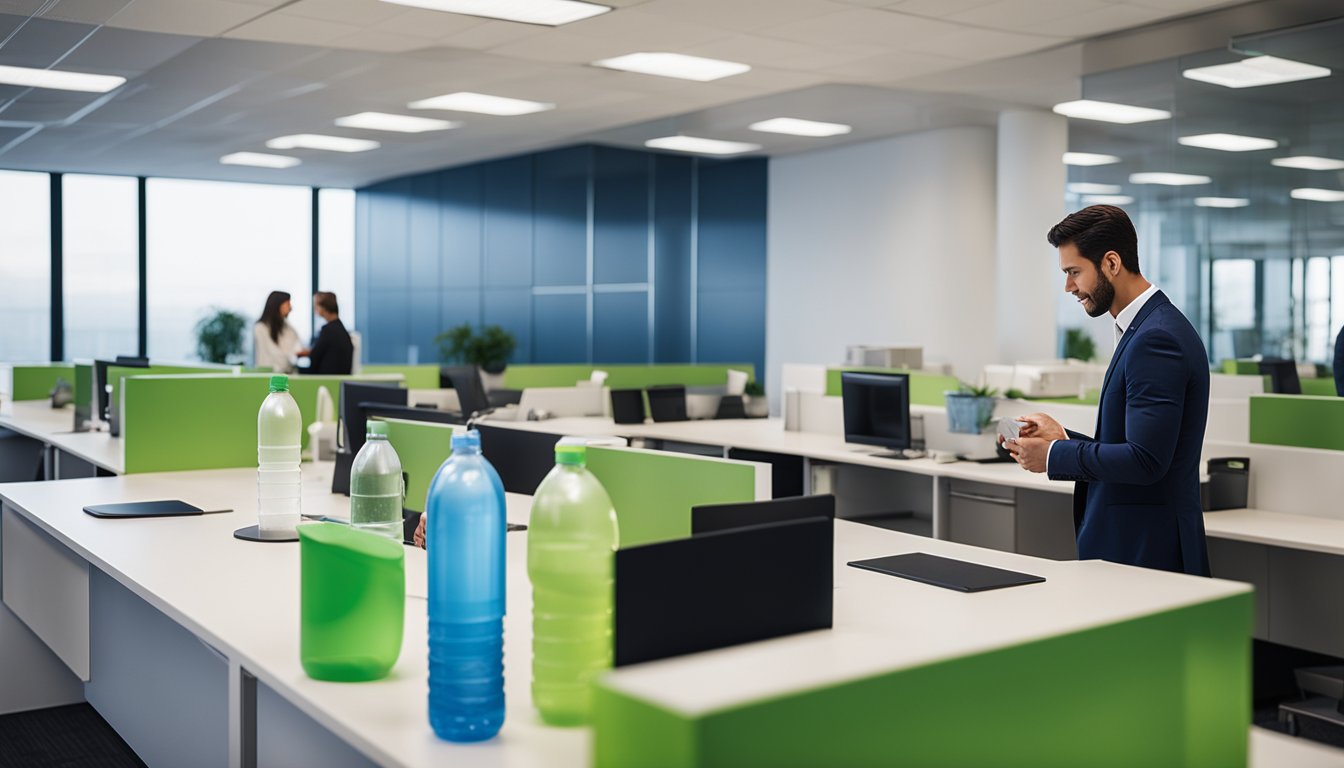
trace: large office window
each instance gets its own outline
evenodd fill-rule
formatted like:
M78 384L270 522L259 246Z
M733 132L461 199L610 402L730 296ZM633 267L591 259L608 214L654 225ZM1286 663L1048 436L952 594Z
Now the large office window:
M51 320L50 311L50 177L44 173L0 171L0 361L48 361L51 352L50 339Z
M160 361L196 359L195 325L218 308L235 311L247 318L246 357L251 357L252 322L259 318L268 294L274 289L291 293L294 306L288 320L305 342L311 337L311 189L306 187L159 179L147 181L147 238L148 354Z
M319 194L319 272L317 290L331 291L337 295L342 321L348 329L354 330L355 306L354 276L355 212L355 191L345 189L320 189Z
M65 355L70 359L136 355L138 348L138 181L132 177L100 176L67 174L62 177L63 270Z

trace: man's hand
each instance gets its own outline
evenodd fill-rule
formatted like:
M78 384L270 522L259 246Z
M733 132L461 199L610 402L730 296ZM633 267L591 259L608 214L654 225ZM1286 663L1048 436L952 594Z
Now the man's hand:
M1068 439L1066 431L1055 419L1044 413L1035 413L1017 417L1018 421L1025 422L1020 431L1020 437L1027 438L1041 438L1047 441Z
M1015 440L1005 441L1004 446L1020 466L1029 471L1036 473L1046 472L1049 447L1052 440L1039 437L1020 437Z
M425 550L426 546L425 530L426 528L426 515L422 513L419 520L417 527L413 534L413 541L416 546Z

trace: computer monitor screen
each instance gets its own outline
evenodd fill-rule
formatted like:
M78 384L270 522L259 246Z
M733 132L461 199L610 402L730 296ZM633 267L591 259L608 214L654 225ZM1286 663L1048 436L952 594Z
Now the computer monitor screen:
M491 426L486 423L480 423L474 426L479 431L482 452L495 468L506 492L533 495L541 481L555 467L555 447L562 435Z
M108 367L149 368L149 362L147 358L124 356L117 356L114 360L96 359L94 363L94 378L93 385L97 418L103 421L110 421L110 398L108 375Z
M1264 359L1259 364L1260 373L1270 377L1271 392L1278 394L1302 394L1301 383L1297 372L1295 360L1290 359Z
M889 374L842 372L841 381L845 442L880 446L895 449L905 449L911 447L911 433L909 399L908 374Z
M408 392L394 384L344 381L341 384L339 410L341 422L339 426L338 433L345 451L352 454L357 453L365 442L366 428L364 413L361 409L361 403L379 403L391 405L406 406Z

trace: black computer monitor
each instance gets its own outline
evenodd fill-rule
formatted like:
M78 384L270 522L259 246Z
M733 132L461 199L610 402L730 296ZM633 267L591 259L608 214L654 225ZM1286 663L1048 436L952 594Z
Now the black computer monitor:
M654 422L684 421L688 420L686 387L682 385L661 385L646 388L646 394L649 405L649 413Z
M911 447L911 425L909 401L909 378L907 374L841 372L841 383L843 410L844 436L846 442L887 447L898 451Z
M442 370L448 376L453 388L457 392L460 410L464 416L469 418L474 414L489 412L491 408L490 401L482 383L478 369L474 365L447 366Z
M788 521L814 518L835 519L835 496L829 494L749 502L703 505L692 508L692 535L699 535L711 532Z
M1261 374L1270 377L1271 392L1278 394L1302 394L1300 380L1298 375L1295 361L1291 359L1265 359L1259 362L1259 370Z
M338 438L342 451L351 455L357 453L364 443L366 436L366 417L362 409L362 404L384 404L403 407L407 405L408 391L394 384L366 382L342 381L340 388Z
M114 360L94 359L94 377L93 384L96 414L98 419L107 422L111 421L110 398L110 384L107 373L109 367L149 368L148 358L127 356L116 356Z
M497 471L506 492L533 495L542 480L555 465L555 446L563 435L492 426L480 422L473 427L479 431L482 453Z

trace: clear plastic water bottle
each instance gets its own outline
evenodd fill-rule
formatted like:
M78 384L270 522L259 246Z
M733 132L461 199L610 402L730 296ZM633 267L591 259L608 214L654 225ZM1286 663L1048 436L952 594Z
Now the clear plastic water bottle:
M272 375L269 382L269 392L258 413L258 522L260 531L294 533L300 519L301 507L301 417L298 405L290 394L287 375Z
M592 678L612 665L614 554L619 538L616 514L606 489L586 467L586 446L561 444L556 447L556 465L544 479L534 494L528 533L528 571L533 590L533 654L532 687L533 700L545 722L552 725L580 725L592 720Z
M452 437L452 454L436 473L429 489L426 508L426 542L429 577L429 718L434 731L440 738L460 742L480 741L493 737L501 728L505 715L503 681L503 617L505 613L505 496L498 474L481 453L479 433L473 430Z
M371 421L368 425L366 442L354 458L350 475L350 494L351 498L350 521L352 527L385 536L399 542L404 540L403 517L404 481L399 456L388 440L388 426L385 422Z

